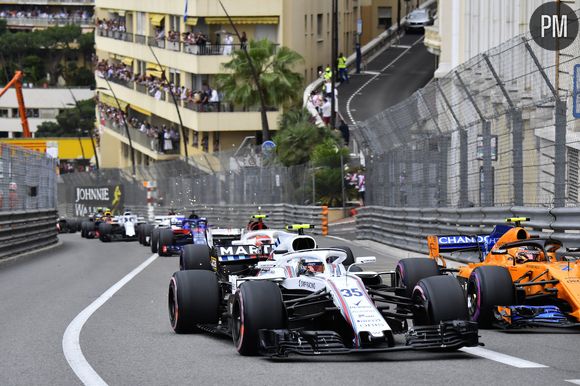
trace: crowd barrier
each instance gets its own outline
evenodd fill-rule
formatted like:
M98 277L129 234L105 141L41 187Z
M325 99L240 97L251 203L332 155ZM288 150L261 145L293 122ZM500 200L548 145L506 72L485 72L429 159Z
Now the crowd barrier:
M57 214L56 209L41 209L37 210L27 210L7 212L0 212L0 244L2 247L0 250L0 260L14 255L48 246L58 242L56 226Z

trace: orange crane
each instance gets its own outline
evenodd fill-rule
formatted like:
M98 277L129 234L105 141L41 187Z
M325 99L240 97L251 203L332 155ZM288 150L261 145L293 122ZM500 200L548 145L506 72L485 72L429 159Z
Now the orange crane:
M0 90L0 98L10 87L14 86L16 93L18 104L18 108L22 126L23 130L23 137L27 138L31 138L31 135L26 114L26 110L24 100L22 89L22 80L24 75L22 71L16 71L14 76L12 79L4 88Z

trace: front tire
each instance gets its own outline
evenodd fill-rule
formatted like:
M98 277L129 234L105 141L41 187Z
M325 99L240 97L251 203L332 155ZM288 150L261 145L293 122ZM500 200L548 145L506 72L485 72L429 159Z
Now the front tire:
M446 275L426 277L418 282L414 289L412 297L413 302L421 307L419 312L415 315L414 324L419 325L435 325L441 322L457 320L468 320L468 314L467 305L463 290L456 277Z
M234 344L239 353L244 356L257 355L259 352L259 330L264 329L283 329L286 325L286 312L280 289L277 284L269 281L249 281L241 284L235 295L232 311L232 335Z
M354 255L350 247L346 246L336 246L330 248L341 250L345 252L347 256L345 260L342 264L346 267L347 267L355 263L355 260Z
M481 327L490 327L495 319L494 312L496 306L507 306L515 304L515 290L511 276L509 272L505 267L495 266L481 266L473 270L467 283L467 301L470 320L477 322Z
M182 250L180 258L180 270L204 270L211 271L212 269L210 258L210 251L208 247L204 245L198 245L192 244L190 245L185 245Z
M214 272L202 271L179 271L174 273L170 281L168 299L170 322L173 329L176 333L181 334L196 332L198 324L214 324L218 322L218 316L220 301L220 291L217 277Z

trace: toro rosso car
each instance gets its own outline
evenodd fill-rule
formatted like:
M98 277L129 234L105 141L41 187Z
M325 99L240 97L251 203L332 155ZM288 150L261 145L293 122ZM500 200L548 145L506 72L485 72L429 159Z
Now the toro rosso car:
M467 307L460 284L452 276L439 276L426 278L419 281L410 296L402 296L394 284L383 284L379 277L386 276L394 283L395 272L380 273L348 270L343 264L348 254L343 250L328 248L285 253L273 260L256 262L258 274L254 276L229 275L226 279L214 271L202 269L178 271L171 277L168 297L171 326L176 333L188 333L203 330L231 336L238 352L243 355L287 356L291 354L312 355L359 353L410 350L451 350L478 344L477 323L467 321ZM358 264L374 261L374 257L356 259Z
M135 215L131 214L131 212L126 212L122 215L113 217L105 217L105 221L99 223L98 228L98 236L101 241L106 242L122 240L127 241L133 241L137 240L137 235L136 230L137 226L144 224L144 219Z
M447 252L476 250L480 255L480 262L467 264L456 270L457 277L465 289L469 310L470 319L485 327L493 325L506 328L531 327L580 327L580 264L576 253L562 248L562 243L556 239L535 237L521 226L521 222L530 220L526 218L512 218L507 220L511 225L504 224L496 226L491 235L480 235L430 236L428 240L431 259L419 259L411 266L402 267L407 271L401 274L420 278L422 274L437 274L446 264L440 253ZM441 262L442 266L437 265L437 261Z
M180 254L184 246L192 244L205 246L207 248L208 244L207 237L208 227L207 218L202 218L190 219L177 216L171 219L171 225L168 227L161 227L152 229L151 244L151 249L153 253L159 253L160 256L169 256L173 254Z

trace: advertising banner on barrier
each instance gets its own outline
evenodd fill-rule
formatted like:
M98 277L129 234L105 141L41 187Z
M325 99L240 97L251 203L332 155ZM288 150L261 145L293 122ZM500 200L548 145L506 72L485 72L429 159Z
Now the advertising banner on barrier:
M110 209L113 215L122 214L123 208L123 185L110 185L108 186L79 186L74 188L74 215L77 217L87 216L97 211L97 208L106 208Z

